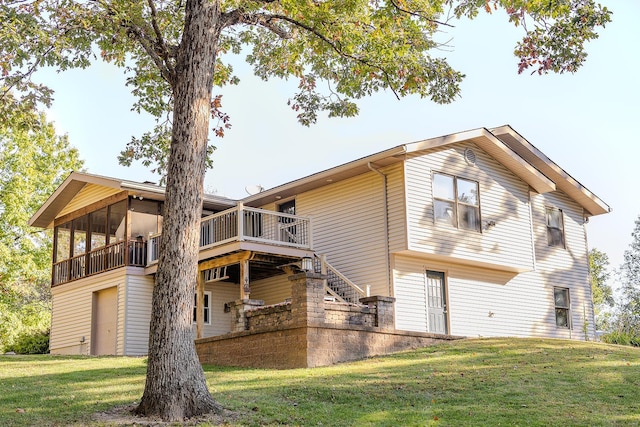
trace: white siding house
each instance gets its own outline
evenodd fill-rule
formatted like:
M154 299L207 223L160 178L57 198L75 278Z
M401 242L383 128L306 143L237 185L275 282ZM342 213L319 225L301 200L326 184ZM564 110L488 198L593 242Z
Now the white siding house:
M395 329L455 336L505 336L586 339L594 335L585 222L589 217L609 212L607 205L508 126L491 129L478 129L402 145L252 195L238 201L206 195L200 263L204 300L194 308L203 312L201 329L194 324L194 338L228 334L233 329L229 303L239 299L259 300L269 306L291 299L290 271L312 261L317 272L330 272L349 286L358 285L360 293L394 297ZM159 187L74 172L33 217L30 224L56 230L52 284L53 306L51 352L64 354L146 354L148 331L164 191ZM332 298L342 295L327 279Z

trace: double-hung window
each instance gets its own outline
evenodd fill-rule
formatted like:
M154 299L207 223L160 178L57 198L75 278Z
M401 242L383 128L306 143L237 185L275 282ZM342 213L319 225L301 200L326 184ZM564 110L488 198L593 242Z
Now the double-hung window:
M546 208L546 220L547 230L548 246L555 247L565 247L563 214L562 210L555 208Z
M207 325L211 325L211 292L207 291L204 294L204 304L202 305L203 315L204 313L203 319L203 323ZM194 294L193 319L193 323L195 324L197 320L198 301L197 294Z
M433 179L434 210L436 223L441 223L448 224L456 228L469 230L480 231L480 225L479 186L477 182L450 175L438 173L434 173Z
M556 326L562 328L571 328L570 298L569 289L565 288L558 287L554 287L554 298L555 312Z

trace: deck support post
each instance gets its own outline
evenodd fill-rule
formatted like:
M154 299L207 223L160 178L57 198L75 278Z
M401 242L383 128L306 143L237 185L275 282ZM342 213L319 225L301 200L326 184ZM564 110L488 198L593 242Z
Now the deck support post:
M204 311L203 309L204 305L204 282L203 271L198 271L197 277L196 288L197 293L196 306L197 307L196 314L196 338L199 339L203 337Z
M249 299L250 292L249 269L249 259L245 259L240 261L240 299Z

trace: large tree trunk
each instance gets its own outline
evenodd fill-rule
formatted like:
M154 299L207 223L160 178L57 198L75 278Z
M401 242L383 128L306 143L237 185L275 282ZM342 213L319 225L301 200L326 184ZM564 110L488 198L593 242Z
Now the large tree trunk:
M154 415L168 421L179 421L200 414L222 410L209 393L202 368L198 359L192 335L192 311L197 273L197 265L206 155L209 126L211 93L217 44L220 34L219 23L220 9L219 0L188 0L186 6L185 29L179 50L176 77L172 83L174 99L173 130L167 177L166 199L161 241L161 249L153 294L149 342L149 355L145 389L137 413L148 416Z

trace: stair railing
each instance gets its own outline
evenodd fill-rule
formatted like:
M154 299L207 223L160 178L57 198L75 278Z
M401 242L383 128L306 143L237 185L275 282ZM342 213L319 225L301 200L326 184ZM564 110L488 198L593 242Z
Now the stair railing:
M324 281L325 290L339 302L358 304L360 299L364 297L368 297L370 292L370 286L366 286L366 291L357 285L341 273L327 261L326 255L319 255L315 254L314 259L314 268L317 273L321 273L327 277Z

